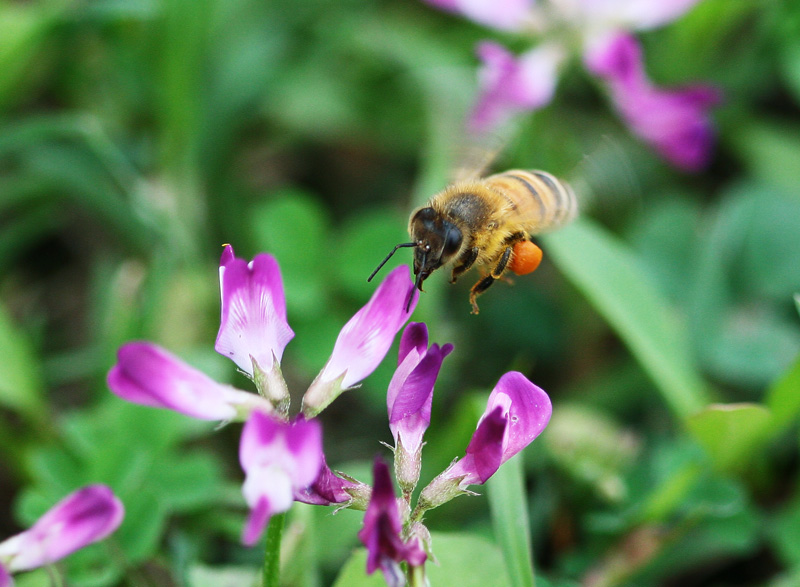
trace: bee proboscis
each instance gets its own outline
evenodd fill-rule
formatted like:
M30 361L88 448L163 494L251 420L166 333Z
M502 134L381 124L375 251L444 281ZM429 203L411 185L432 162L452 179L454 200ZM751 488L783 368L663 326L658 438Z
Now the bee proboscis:
M485 274L471 289L469 297L473 315L479 311L476 299L508 270L518 275L530 273L538 267L543 252L531 240L533 236L562 227L576 216L578 208L577 199L571 187L547 172L536 170L511 170L481 179L453 183L411 213L408 229L412 242L398 244L371 274L370 281L399 248L414 247L415 287L422 292L422 283L437 269L445 265L452 266L450 282L455 283L459 276L474 266Z

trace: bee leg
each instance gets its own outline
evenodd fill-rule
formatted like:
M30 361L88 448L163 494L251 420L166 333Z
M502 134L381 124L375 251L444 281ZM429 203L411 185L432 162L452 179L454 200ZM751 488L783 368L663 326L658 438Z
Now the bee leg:
M507 247L503 253L498 263L489 275L485 277L472 287L470 293L470 301L472 308L472 314L479 314L479 309L476 300L477 296L481 294L489 288L496 280L501 278L511 256L512 251L512 247Z
M461 257L453 268L451 275L450 283L455 283L460 275L470 269L477 259L479 252L479 248L475 247L464 252Z

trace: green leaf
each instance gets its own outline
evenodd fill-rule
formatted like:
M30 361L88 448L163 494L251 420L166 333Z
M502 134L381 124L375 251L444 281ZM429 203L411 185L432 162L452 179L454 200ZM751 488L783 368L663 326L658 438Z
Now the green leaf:
M27 337L13 324L4 307L0 304L0 374L0 405L13 409L30 417L42 415L44 410L43 401L43 383L41 375L41 366Z
M506 567L513 587L533 587L535 583L535 574L532 561L530 527L524 483L523 460L518 456L503 464L487 484L489 501L495 535L503 553Z
M572 224L544 238L548 253L552 255L559 268L584 294L596 309L617 332L660 390L667 404L680 419L684 420L708 403L708 391L692 361L686 334L675 311L649 281L637 258L626 246L589 219L580 218Z
M48 41L48 33L56 21L62 2L23 4L3 2L0 6L0 107L18 100L25 95L24 89L31 84L33 65Z
M460 587L505 587L511 585L505 567L502 556L496 545L486 539L474 535L433 533L432 544L438 564L434 564L428 561L425 567L430 584L434 586L458 585ZM366 575L366 550L360 547L351 556L343 567L333 587L385 587L386 583L378 570L371 576Z
M632 464L638 453L636 443L630 432L625 430L604 413L584 405L562 403L554 413L542 438L555 464L565 471L576 482L589 485L600 497L610 502L620 502L628 497L628 489L622 473ZM616 388L611 393L618 393Z
M198 564L191 567L188 572L189 584L193 587L251 587L257 585L258 572L251 568L243 566L226 566L222 567L218 566L212 567Z
M426 571L432 585L457 585L461 587L483 587L489 585L500 587L511 585L502 554L496 544L482 537L472 534L451 533L453 534L432 533L432 545L434 553L439 564L426 564Z
M284 282L290 313L309 315L320 314L325 305L326 285L325 273L330 263L331 239L328 216L322 205L308 193L298 190L286 189L272 195L270 199L256 207L251 218L251 223L257 250L272 253L279 261Z
M777 434L797 418L800 408L800 356L789 369L771 385L766 394L765 403L772 413L773 434Z
M379 570L371 575L366 575L366 569L367 553L365 549L359 548L350 556L343 566L332 587L385 587L386 584Z
M799 128L784 121L747 119L739 117L735 126L730 129L729 145L737 149L741 160L750 166L752 173L760 178L766 183L780 186L792 194L800 180L800 171L795 163L797 154L800 149Z
M722 470L734 469L743 465L752 453L764 440L771 431L771 412L762 406L754 404L713 404L689 418L687 424L690 431L711 457L715 465Z

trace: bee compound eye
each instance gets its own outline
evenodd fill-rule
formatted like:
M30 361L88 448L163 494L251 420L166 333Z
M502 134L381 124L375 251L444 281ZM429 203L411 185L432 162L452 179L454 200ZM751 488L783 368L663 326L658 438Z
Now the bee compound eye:
M450 226L446 234L443 250L443 256L451 256L456 254L460 248L463 238L461 231L456 226Z

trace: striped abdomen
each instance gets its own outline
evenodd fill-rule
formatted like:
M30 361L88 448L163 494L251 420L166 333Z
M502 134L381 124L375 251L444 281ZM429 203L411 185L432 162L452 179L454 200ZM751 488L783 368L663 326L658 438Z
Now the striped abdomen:
M483 182L488 188L504 197L509 203L509 219L522 225L529 234L536 234L556 229L568 223L577 215L578 205L575 193L568 184L543 171L510 170L506 172L487 177Z

